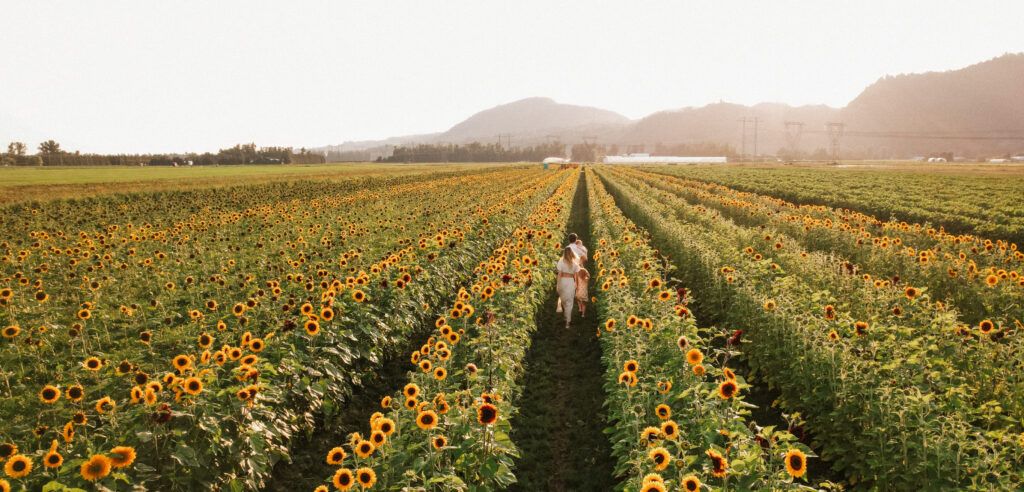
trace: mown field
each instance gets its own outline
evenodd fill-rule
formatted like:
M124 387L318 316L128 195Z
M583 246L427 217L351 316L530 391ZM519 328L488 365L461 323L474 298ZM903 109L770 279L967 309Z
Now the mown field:
M609 167L543 171L539 167L474 165L335 169L266 180L243 174L216 177L215 186L171 181L151 190L100 180L80 198L12 200L0 216L0 443L0 490L631 490L1019 490L1024 466L1024 378L1021 371L1024 289L1017 235L1024 230L1020 177L946 172L683 166ZM578 233L590 250L591 308L566 331L554 309L555 264L568 233Z

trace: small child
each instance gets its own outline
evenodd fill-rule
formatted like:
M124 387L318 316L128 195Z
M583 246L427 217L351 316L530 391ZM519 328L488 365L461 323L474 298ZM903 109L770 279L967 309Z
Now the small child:
M575 295L581 315L581 317L585 318L585 303L588 298L588 284L590 277L589 272L581 266L575 275L575 282L576 286Z

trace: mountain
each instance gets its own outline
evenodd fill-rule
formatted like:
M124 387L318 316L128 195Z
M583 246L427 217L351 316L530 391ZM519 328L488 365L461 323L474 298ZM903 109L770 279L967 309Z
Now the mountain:
M969 153L989 152L1002 153L1021 149L1024 145L1022 140L998 140L1000 136L1014 135L1020 138L1024 133L1024 53L1005 55L957 70L883 77L867 88L842 110L841 118L850 130L874 133L908 133L916 135L942 136L947 138L856 138L852 148L887 146L894 152L913 152L924 153L942 147L954 152ZM984 137L980 139L951 138L947 137Z
M882 77L842 109L818 105L794 107L774 102L748 106L721 102L710 105L658 112L634 121L611 111L591 107L560 104L548 98L527 98L476 113L443 133L403 137L371 142L349 142L332 150L388 152L389 146L411 143L443 143L496 142L499 135L509 135L513 146L526 146L557 139L569 145L593 138L610 152L637 152L754 153L756 131L757 152L763 155L782 155L795 144L798 155L825 158L830 141L824 125L828 122L844 122L845 131L840 143L843 158L900 158L949 152L970 157L988 157L1024 151L1024 53L1008 54L957 70ZM800 122L802 126L787 126L785 122ZM745 132L741 119L747 119Z
M590 107L570 105L557 103L550 98L527 98L476 113L439 136L439 140L456 143L476 141L488 141L495 140L499 134L511 134L515 142L543 140L547 134L557 133L564 140L567 135L586 136L586 131L601 132L625 126L630 120L624 116L611 111Z

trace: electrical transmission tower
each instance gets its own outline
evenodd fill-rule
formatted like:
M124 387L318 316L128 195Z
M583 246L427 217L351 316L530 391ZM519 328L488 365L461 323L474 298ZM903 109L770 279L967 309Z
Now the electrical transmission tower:
M754 125L754 156L758 156L758 131L759 117L755 117L751 119L746 117L736 120L742 123L741 152L742 157L746 157L745 147L746 141L747 123L751 121Z
M503 150L508 147L511 147L511 134L497 134L498 144ZM506 143L504 146L502 143L502 139L505 139Z
M785 121L785 134L788 148L791 154L795 156L798 151L799 143L801 136L803 132L804 122L792 121Z
M830 151L832 160L838 162L840 153L840 138L844 135L845 124L840 122L827 122L825 126L830 140Z

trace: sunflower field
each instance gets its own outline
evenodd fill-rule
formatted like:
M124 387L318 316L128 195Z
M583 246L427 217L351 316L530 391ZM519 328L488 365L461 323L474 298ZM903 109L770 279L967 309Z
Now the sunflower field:
M0 491L159 490L377 490L440 491L612 489L636 492L734 490L1015 490L1024 487L1023 252L1017 250L1023 209L1006 199L1018 182L998 182L984 201L936 176L906 186L900 199L883 199L893 179L862 171L840 185L828 171L692 166L617 167L598 165L554 171L520 164L315 176L305 180L159 190L13 203L0 214ZM554 309L557 263L569 233L578 233L589 249L590 291L585 318L576 313L569 330ZM555 359L558 370L537 365Z

